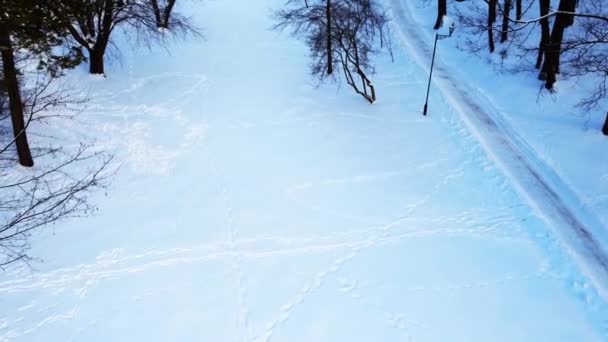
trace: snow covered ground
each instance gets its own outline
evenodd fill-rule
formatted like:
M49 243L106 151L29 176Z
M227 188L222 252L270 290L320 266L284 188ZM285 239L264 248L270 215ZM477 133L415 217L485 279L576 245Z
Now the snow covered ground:
M380 100L372 107L347 89L326 85L316 89L308 76L306 48L286 35L270 31L272 9L282 5L283 0L235 1L207 1L191 11L205 31L207 40L178 43L168 52L124 49L122 61L109 68L109 79L92 79L83 73L70 76L73 83L90 86L92 101L85 115L92 124L87 133L100 138L101 145L116 152L124 165L107 195L98 197L100 211L93 217L63 224L35 238L33 251L45 261L33 272L15 269L0 275L0 341L608 341L608 307L556 231L521 194L471 131L451 101L436 90L431 96L432 116L421 117L427 73L409 50L395 46L395 64L386 56L380 58L375 82Z
M601 128L606 116L605 105L588 112L575 107L576 103L589 94L595 85L587 78L574 78L558 81L555 95L542 90L544 84L536 79L536 71L513 73L502 71L489 61L497 62L499 53L505 46L497 43L497 53L491 56L483 50L477 58L457 49L457 44L464 48L467 35L462 28L457 28L453 39L441 41L438 59L456 79L467 81L467 89L484 109L509 128L509 134L519 141L520 148L539 163L543 173L572 208L586 216L594 216L604 227L608 227L608 159L605 153L608 141L601 133ZM436 19L436 8L431 2L397 0L411 15L411 26L423 30L423 39L431 42L433 31L431 25ZM516 52L511 50L511 57L505 63L506 69L518 63ZM458 7L465 12L469 2L451 4L450 10L453 15ZM536 12L531 10L525 15L534 19ZM535 44L534 36L527 44Z
M440 49L441 54L448 55L437 62L434 84L448 102L460 115L467 127L483 147L485 152L503 171L520 194L550 226L585 272L604 300L608 300L608 231L600 219L605 217L601 200L591 206L576 195L588 187L603 188L599 178L575 178L574 189L547 162L545 155L531 148L530 143L522 137L532 135L533 140L538 137L526 129L523 136L508 122L514 119L508 114L526 108L533 112L535 108L532 99L520 102L513 94L518 94L525 90L529 96L535 90L521 85L526 83L516 77L505 77L490 68L490 64L484 65L462 52ZM426 42L433 41L434 33L423 23L432 21L432 14L411 2L392 0L391 5L396 30L402 45L421 66L427 67L432 55L432 47ZM576 155L566 148L566 153L552 152L549 157L554 156L574 170L580 170L582 165L593 174L605 172L603 165L607 160L603 158L588 159L588 154ZM552 135L542 134L549 143L555 140L555 147L563 143L563 137L573 137L580 133L574 125L556 128L553 123L536 127L537 131L550 127L556 129ZM579 142L582 146L601 155L599 149L607 143L601 134L596 130L592 146L587 140ZM502 91L513 92L502 103L506 110L497 107L495 97L490 94L497 84L505 85ZM567 99L571 102L581 99L581 89L575 89ZM415 19L422 11L426 16L426 20ZM558 111L552 111L553 116L564 115ZM572 179L573 174L565 173L566 179ZM460 71L465 67L470 72L464 73ZM452 62L446 65L444 59Z

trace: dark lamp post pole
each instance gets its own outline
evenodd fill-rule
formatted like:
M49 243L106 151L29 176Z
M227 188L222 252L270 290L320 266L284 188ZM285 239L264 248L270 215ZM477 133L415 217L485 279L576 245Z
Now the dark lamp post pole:
M451 37L455 29L455 25L453 22L449 29L449 34L445 35L440 34L436 34L435 37L434 46L433 50L431 66L429 76L427 89L426 98L423 111L423 115L426 116L428 112L428 103L433 72L436 53L438 40L439 40Z

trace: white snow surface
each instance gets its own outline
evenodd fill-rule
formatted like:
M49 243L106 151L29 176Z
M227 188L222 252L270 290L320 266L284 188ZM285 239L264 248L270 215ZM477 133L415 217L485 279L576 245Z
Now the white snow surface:
M570 242L525 192L466 119L452 98L433 88L430 117L420 116L428 77L419 56L397 40L410 39L406 33L395 38L395 63L387 56L380 57L374 81L380 101L371 106L344 87L337 90L333 84L316 87L310 79L305 46L287 35L270 31L272 10L282 5L284 0L207 1L188 11L205 30L206 41L189 40L171 46L170 51L123 48L122 62L109 65L106 79L91 78L83 70L69 76L72 83L90 88L91 101L86 111L87 134L99 137L99 147L113 151L123 166L106 196L95 198L100 210L95 216L59 225L34 238L33 252L45 261L34 265L37 270L12 269L0 275L0 341L523 341L608 341L608 305L599 293L599 284ZM396 17L395 31L404 24Z

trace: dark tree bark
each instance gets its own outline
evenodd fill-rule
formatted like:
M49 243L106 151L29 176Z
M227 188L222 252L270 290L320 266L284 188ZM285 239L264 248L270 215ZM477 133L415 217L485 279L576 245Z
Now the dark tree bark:
M608 136L608 113L607 113L605 121L603 126L602 131L604 135Z
M546 75L546 79L545 88L551 90L556 82L556 75L559 73L561 49L564 33L567 27L573 24L574 16L569 14L559 13L556 16L549 43L545 50L545 59L543 69L543 71ZM576 8L576 0L560 0L558 11L574 12Z
M541 37L539 45L539 49L537 59L536 66L537 70L541 68L546 47L550 40L550 31L549 18L544 16L549 15L550 5L550 0L539 0L540 13L540 17L544 17L544 18L540 20L541 32ZM544 80L546 79L546 73L542 71L539 75L539 79Z
M503 43L507 41L508 40L509 26L509 18L511 10L512 5L512 1L510 0L504 0L503 15L502 27L501 32L501 37L500 42Z
M158 27L162 27L163 21L161 13L161 10L157 0L149 0L151 5L154 16L157 26Z
M442 25L444 16L447 15L447 0L438 0L438 13L436 21L434 28L435 30L439 29Z
M32 167L34 164L26 133L26 125L24 117L24 112L17 75L14 58L14 53L10 36L10 29L8 23L0 20L0 47L2 58L4 80L4 84L9 99L9 103L12 125L18 157L21 165L27 167Z
M165 28L165 29L169 28L169 25L174 6L175 6L176 0L167 0L164 4L164 8L161 8L161 5L159 5L159 0L149 0L157 27L160 28Z
M318 0L314 1L288 0L284 8L277 11L275 15L278 21L274 29L282 30L289 27L294 35L305 38L312 57L311 72L314 77L320 80L329 78L333 81L345 80L348 85L358 94L364 97L369 102L373 104L376 100L376 90L367 73L373 73L374 67L371 58L383 49L387 49L392 54L387 26L388 22L388 17L379 0ZM331 71L344 72L344 78L334 78L328 76Z
M523 12L522 7L522 0L516 0L516 18L517 20L521 20Z
M100 48L95 48L93 49L89 49L89 73L97 75L105 75L105 66L104 59L105 49L103 50Z
M493 26L496 21L496 16L497 0L489 0L488 5L489 5L488 14L488 28L487 26L488 34L488 45L490 53L494 52L495 50L495 45L493 31Z
M327 42L327 74L330 75L333 73L333 63L332 42L332 38L331 34L332 30L331 11L331 4L330 0L326 0L326 11L327 33L327 38L326 36Z
M168 28L169 26L170 18L174 7L176 2L176 0L168 0L167 5L164 10L164 19L163 17L164 22L164 26L161 27Z
M65 4L65 0L57 0L59 5L55 10L58 14L63 10L69 10L73 13L69 13L70 21L66 28L70 33L76 42L78 43L89 52L89 70L91 74L105 74L104 61L104 57L112 32L116 25L131 20L147 20L144 18L140 18L140 13L133 13L132 8L126 7L131 5L123 0L99 0L94 2L88 7L81 9L75 9Z

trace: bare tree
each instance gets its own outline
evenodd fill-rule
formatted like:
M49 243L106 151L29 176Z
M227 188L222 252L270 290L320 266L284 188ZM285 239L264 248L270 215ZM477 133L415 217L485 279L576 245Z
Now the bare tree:
M327 74L330 75L333 73L333 59L332 36L332 17L331 0L326 0L326 30L327 52L326 50L327 58Z
M18 261L28 262L29 238L33 232L46 226L72 217L86 215L95 209L88 199L94 191L105 186L113 172L110 164L112 156L102 151L92 149L89 145L81 144L75 147L57 147L53 141L64 142L49 136L48 132L38 139L40 147L32 149L32 154L38 161L38 167L29 172L23 172L13 167L15 160L9 149L13 140L1 133L8 109L0 94L0 267ZM31 87L24 87L24 107L28 124L34 127L34 123L52 123L56 126L76 115L84 100L62 88L53 85L54 78L41 75ZM60 107L60 113L55 113Z
M497 12L497 0L489 0L488 5L487 29L488 35L488 46L491 53L495 51L495 46L493 30L494 23L496 22Z
M518 29L512 25L508 14L512 9L513 0L505 0L501 3L497 0L489 0L485 1L468 1L467 5L463 7L456 7L454 11L461 31L469 33L464 35L467 43L463 46L468 51L477 53L487 49L491 54L497 50L495 32L497 29L499 33L499 42L503 44L500 54L501 57L505 58L509 49L510 45L515 44L517 40ZM509 11L505 13L505 8ZM500 15L501 20L498 19Z
M14 139L13 140L17 151L19 162L22 166L33 167L34 163L26 132L26 123L24 117L23 105L19 83L17 76L17 70L15 62L13 46L10 35L10 31L8 23L0 15L0 47L2 58L2 87L6 92L9 103L12 126Z
M27 250L29 249L28 240L33 231L47 225L72 217L85 215L91 212L95 208L86 200L92 192L102 186L109 175L104 173L109 164L109 159L103 159L102 154L90 152L83 146L73 154L67 154L60 150L54 150L48 156L57 161L50 166L46 167L32 175L25 176L10 182L0 182L0 219L0 267L16 261L28 259ZM0 164L0 179L9 179L10 168ZM95 164L94 168L87 169L91 164ZM84 167L85 172L76 172Z
M83 57L79 49L64 43L67 33L63 28L63 22L51 14L48 4L50 0L27 1L21 0L0 0L0 45L1 63L0 92L5 93L9 104L7 111L10 115L13 132L12 143L6 147L15 146L20 165L31 167L34 163L28 140L27 129L30 121L25 118L25 105L20 77L25 65L29 68L33 67L53 77L61 76L63 70L74 67L83 61Z
M550 40L550 34L551 36L549 19L548 15L550 10L550 0L539 0L539 10L540 18L541 36L538 51L536 66L537 70L541 68L546 47ZM542 71L538 78L542 80L546 79L546 74Z
M514 45L518 50L523 63L533 62L537 69L541 69L538 78L544 81L545 89L553 91L558 73L565 77L584 77L595 85L577 105L587 112L593 110L608 97L608 9L603 1L558 0L557 8L551 7L551 0L532 0L525 2L515 1L516 14L511 17L512 0L505 0L500 3L496 0L487 0L490 10L487 24L490 50L492 51L492 45L491 23L493 18L492 7L496 4L496 10L501 12L503 20L501 33L509 33L509 44L504 46L504 50ZM462 27L477 35L485 31L481 24L482 15L478 10L481 2L470 2L468 11L457 10ZM539 37L534 33L537 25L540 27L540 42L532 46L526 44L528 37ZM468 39L466 46L472 51L480 51L478 41ZM538 16L525 18L527 10L534 5L538 5ZM529 52L535 52L534 60L525 59ZM531 70L520 66L520 70ZM517 39L516 45L512 43Z
M521 20L523 13L523 11L522 0L516 0L516 18L517 20Z
M508 39L508 34L510 29L509 26L510 22L509 19L511 11L512 4L512 0L504 0L504 3L502 9L502 16L503 16L501 32L501 37L500 42L503 43L507 41Z
M278 22L274 28L282 30L288 27L292 29L292 34L299 37L304 37L309 47L313 61L311 68L312 74L321 81L327 77L330 63L332 69L340 68L343 72L346 81L355 91L372 104L376 99L376 91L368 75L374 72L371 58L385 48L390 52L390 43L387 26L388 18L381 6L375 0L332 0L330 9L331 17L331 32L327 32L328 28L326 17L327 11L327 3L289 0L284 8L277 11L276 15ZM327 37L331 37L331 51L328 51ZM328 55L335 55L338 59L333 59Z
M571 13L575 12L577 0L560 0L559 8L559 12L556 16L550 38L549 42L545 49L545 54L544 63L542 71L546 76L545 88L552 90L556 81L556 74L560 73L560 58L562 51L562 42L566 28L572 25L574 21L574 17Z
M57 0L52 5L56 16L63 18L66 23L66 28L74 39L80 46L88 51L90 68L90 74L105 74L104 57L111 40L112 33L119 27L123 27L134 33L145 40L156 38L159 28L167 29L170 25L174 32L199 34L186 18L174 12L175 0L167 0L161 11L161 3L157 0Z

